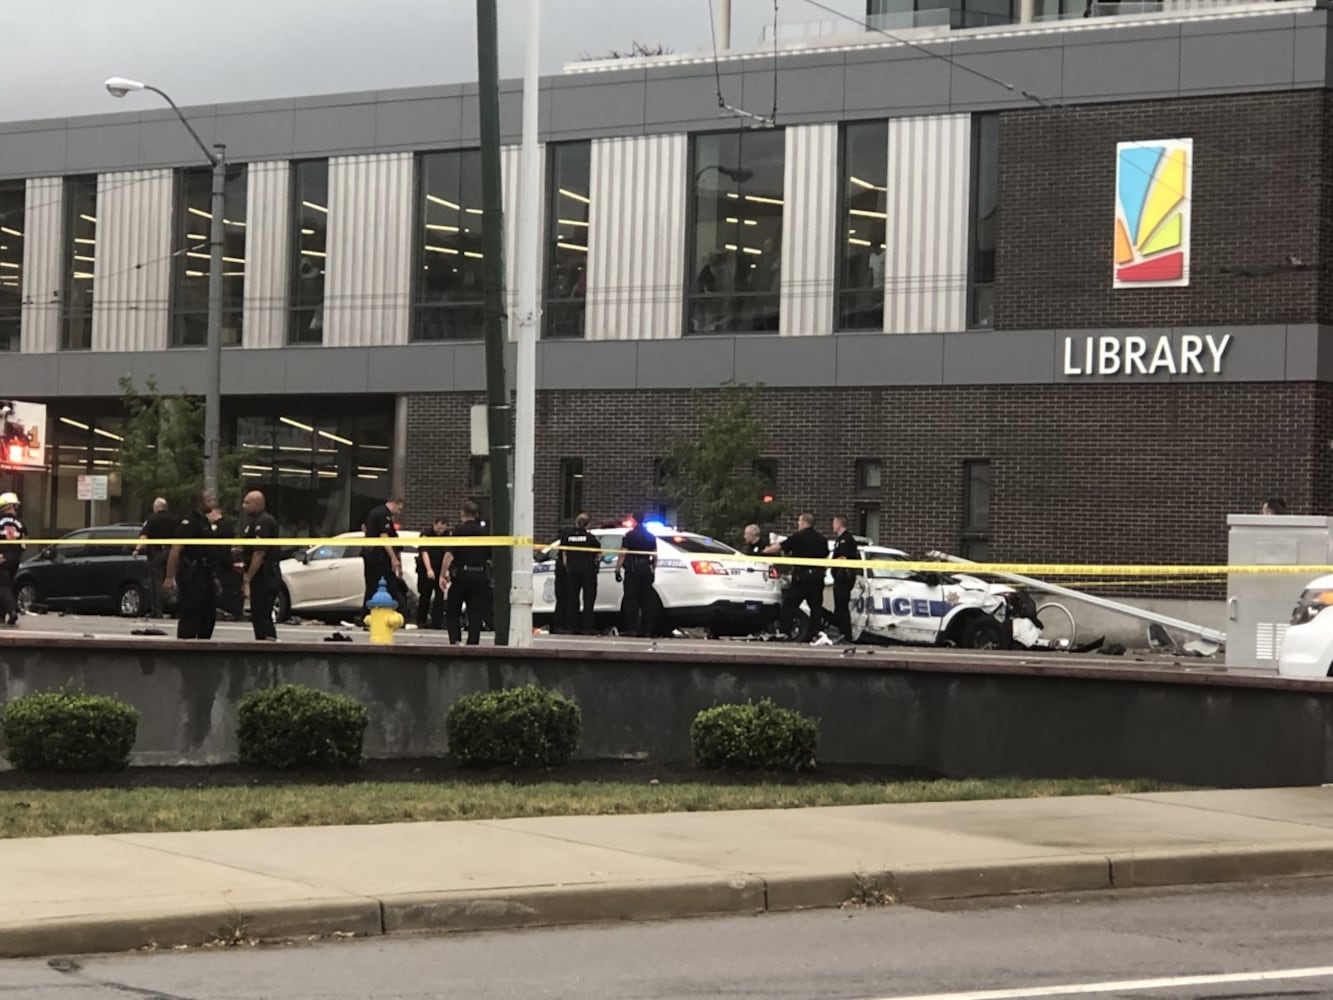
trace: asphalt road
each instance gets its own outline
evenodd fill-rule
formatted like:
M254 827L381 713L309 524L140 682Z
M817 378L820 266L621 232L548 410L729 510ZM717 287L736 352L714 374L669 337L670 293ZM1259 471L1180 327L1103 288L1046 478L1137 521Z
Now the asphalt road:
M87 958L0 962L0 995L46 1000L248 1000L252 998L344 1000L460 997L502 1000L672 1000L702 996L782 1000L801 998L976 1000L1057 996L1172 998L1285 998L1333 996L1333 971L1328 944L1333 916L1333 881L1294 880L1271 887L1219 887L1197 890L1104 893L932 908L898 907L650 924L239 948Z
M533 640L538 648L637 649L706 653L712 657L760 652L766 657L828 658L855 657L874 664L892 660L941 658L951 663L966 661L984 664L1008 660L1041 665L1066 664L1108 669L1143 668L1191 672L1252 674L1272 677L1272 671L1226 669L1221 658L1184 658L1148 650L1132 650L1124 656L1078 655L1057 652L1025 651L984 652L914 646L880 646L870 645L819 647L783 642L764 642L747 639L664 638L653 640L625 637L540 635ZM17 629L0 629L0 642L13 638L136 638L146 642L174 638L175 622L169 619L154 621L107 616L52 613L23 615ZM337 631L357 644L368 644L368 634L357 626L310 621L297 625L278 625L280 642L320 642ZM448 644L445 631L408 629L396 632L395 643L412 646L440 646ZM247 622L218 622L214 639L241 642L253 641L252 629ZM164 635L135 637L134 631L158 630ZM482 633L483 646L494 641L490 633Z

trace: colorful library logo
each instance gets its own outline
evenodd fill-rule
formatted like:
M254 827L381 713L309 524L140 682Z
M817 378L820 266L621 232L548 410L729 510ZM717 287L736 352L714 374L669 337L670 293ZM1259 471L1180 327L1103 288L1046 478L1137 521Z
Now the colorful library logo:
M1190 214L1192 155L1192 139L1171 139L1117 144L1114 283L1115 288L1181 286L1189 284Z

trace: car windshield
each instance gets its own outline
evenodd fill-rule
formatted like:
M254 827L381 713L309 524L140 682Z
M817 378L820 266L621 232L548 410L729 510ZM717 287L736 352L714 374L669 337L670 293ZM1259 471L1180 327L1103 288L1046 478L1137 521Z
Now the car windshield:
M710 538L694 537L679 535L663 536L663 539L679 550L694 554L735 555L738 551L723 543L718 542Z

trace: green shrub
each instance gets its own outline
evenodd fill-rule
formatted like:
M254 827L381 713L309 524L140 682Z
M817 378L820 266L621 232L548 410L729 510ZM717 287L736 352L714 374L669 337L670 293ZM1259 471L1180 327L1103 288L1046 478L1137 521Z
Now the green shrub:
M819 733L818 720L789 709L781 708L766 698L757 703L723 704L698 712L691 726L690 737L692 751L698 764L704 767L761 770L797 770L814 767Z
M242 764L278 769L346 770L358 768L363 760L363 740L369 717L366 707L351 697L324 692L302 685L284 685L252 692L239 705L237 731L239 758Z
M464 765L482 767L503 766L549 768L566 763L577 749L581 734L581 713L577 704L559 693L530 685L523 687L464 695L451 705L445 718L451 755Z
M139 713L135 708L115 698L65 689L30 694L8 701L0 721L6 757L16 769L28 771L111 771L125 768L136 738Z

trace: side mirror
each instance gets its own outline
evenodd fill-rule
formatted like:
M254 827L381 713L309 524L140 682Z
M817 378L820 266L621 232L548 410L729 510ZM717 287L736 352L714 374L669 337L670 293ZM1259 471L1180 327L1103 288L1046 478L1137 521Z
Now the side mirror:
M942 583L942 575L936 572L918 572L915 577L922 583L931 587L939 587Z
M307 564L309 560L309 550L303 549L296 554L294 558L302 564Z

